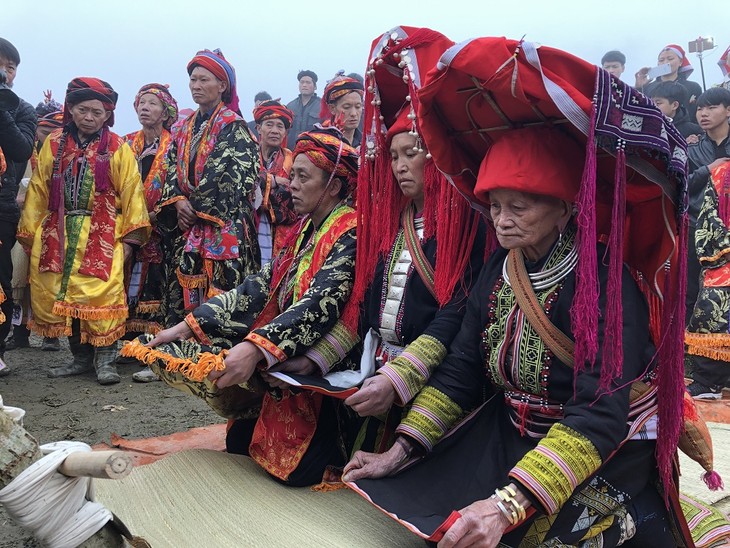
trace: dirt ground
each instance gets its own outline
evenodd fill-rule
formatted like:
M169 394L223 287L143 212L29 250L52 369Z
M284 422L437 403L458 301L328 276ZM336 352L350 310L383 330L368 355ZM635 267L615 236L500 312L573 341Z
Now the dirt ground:
M40 350L40 338L31 337L31 348L7 351L4 359L12 370L10 375L0 378L0 393L6 405L26 409L24 427L41 443L65 440L82 441L91 445L109 441L112 433L131 439L171 434L191 428L223 422L221 418L211 412L205 403L191 396L183 394L160 382L142 384L134 382L130 376L141 368L135 364L117 366L123 382L110 386L99 386L93 373L69 378L51 379L46 376L52 364L71 361L71 355L66 342L63 338L61 352L45 352ZM38 546L29 535L12 523L0 506L0 548L33 547Z

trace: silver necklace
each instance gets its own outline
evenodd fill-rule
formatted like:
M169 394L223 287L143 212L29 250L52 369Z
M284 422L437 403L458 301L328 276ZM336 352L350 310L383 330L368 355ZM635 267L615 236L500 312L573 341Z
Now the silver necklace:
M535 290L544 289L554 285L566 277L576 267L578 256L577 250L574 245L565 257L556 265L548 269L533 273L528 273L529 278ZM507 262L508 258L505 258L502 269L503 278L508 285L511 285L507 271Z

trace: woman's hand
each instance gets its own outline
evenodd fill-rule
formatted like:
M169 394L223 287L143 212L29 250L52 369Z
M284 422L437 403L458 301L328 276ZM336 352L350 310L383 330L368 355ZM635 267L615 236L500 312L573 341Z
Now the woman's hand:
M145 346L150 347L155 347L161 344L188 339L194 334L186 322L183 321L170 328L158 332L152 340L148 342Z
M264 360L264 356L258 346L248 341L245 341L232 347L224 360L225 369L222 371L213 371L208 375L208 379L216 384L218 388L224 388L244 383L248 381L253 374L257 365L260 361Z
M395 400L396 393L391 381L384 375L377 374L365 380L362 387L354 394L346 399L344 403L349 406L362 417L382 415L388 411L393 404Z
M296 356L281 363L273 366L266 371L262 373L262 377L272 388L287 389L291 386L289 384L269 374L272 372L282 372L300 375L311 375L320 370L317 364L306 356Z
M187 199L183 199L175 202L176 212L177 210L178 226L182 232L187 231L196 222L197 218L195 210Z
M507 518L497 506L497 498L491 498L484 500L479 500L460 510L461 517L453 524L438 544L438 548L462 548L470 546L476 546L490 548L497 546L506 529L510 524Z
M349 462L345 466L342 479L344 481L353 482L365 478L377 479L391 475L409 456L404 447L401 443L395 443L389 450L381 454L369 453L361 451L357 451ZM409 445L411 444L403 438L398 439Z

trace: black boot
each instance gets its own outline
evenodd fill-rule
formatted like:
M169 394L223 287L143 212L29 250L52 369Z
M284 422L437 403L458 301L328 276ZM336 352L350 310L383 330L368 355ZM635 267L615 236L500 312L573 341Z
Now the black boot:
M52 368L48 373L48 377L55 378L72 376L82 374L91 371L93 367L94 353L94 348L89 343L81 344L81 340L80 333L75 333L68 337L69 346L73 356L73 361L66 365Z
M111 345L102 347L96 347L94 354L94 366L99 384L104 385L116 384L121 380L116 368L115 362L117 355L117 344L116 342Z

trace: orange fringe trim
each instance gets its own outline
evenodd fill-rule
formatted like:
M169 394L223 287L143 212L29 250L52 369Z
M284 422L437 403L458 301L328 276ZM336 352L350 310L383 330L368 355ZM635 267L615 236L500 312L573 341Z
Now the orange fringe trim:
M37 334L43 337L55 338L63 336L72 336L72 329L70 325L65 324L49 324L39 325L32 319L27 322L27 327Z
M122 233L120 238L124 238L132 232L141 228L150 228L151 230L151 224L149 220L145 222L139 223L128 228ZM144 243L144 242L140 242L140 243ZM147 237L145 240L146 241Z
M689 345L700 346L725 347L730 348L730 334L724 333L700 333L685 331L685 344Z
M699 262L702 264L709 262L714 262L730 252L730 248L727 248L722 250L714 255L709 257L703 257L699 258Z
M136 318L126 321L126 331L130 333L147 333L155 335L160 332L163 328L159 323L155 322L137 319Z
M126 332L126 328L125 324L121 324L120 326L104 334L95 334L84 331L81 332L81 343L83 344L88 343L95 347L102 347L111 345L124 336Z
M688 354L705 357L714 360L719 361L730 362L730 349L724 350L717 349L700 346L688 345L687 350Z
M63 316L86 320L99 320L126 319L128 315L128 308L124 304L105 307L88 306L60 301L56 301L53 306L52 313L59 316Z
M206 274L190 275L182 274L178 268L176 272L178 280L181 286L187 289L202 288L207 287L208 283L208 278Z
M121 349L121 355L128 357L133 357L149 366L158 360L163 362L167 371L172 372L178 372L192 381L201 382L206 378L211 371L221 371L225 370L224 360L229 351L223 350L219 355L206 352L199 354L197 363L188 358L177 358L159 350L141 344L138 340L127 342Z
M161 301L146 301L142 302L139 302L136 307L136 312L141 314L146 313L154 313L159 311L161 305Z
M311 487L311 490L317 492L330 492L348 488L348 486L342 482L328 482L324 481L319 484Z
M200 218L215 224L222 228L225 227L225 222L218 218L214 216L205 213L199 212L196 211L196 215Z

